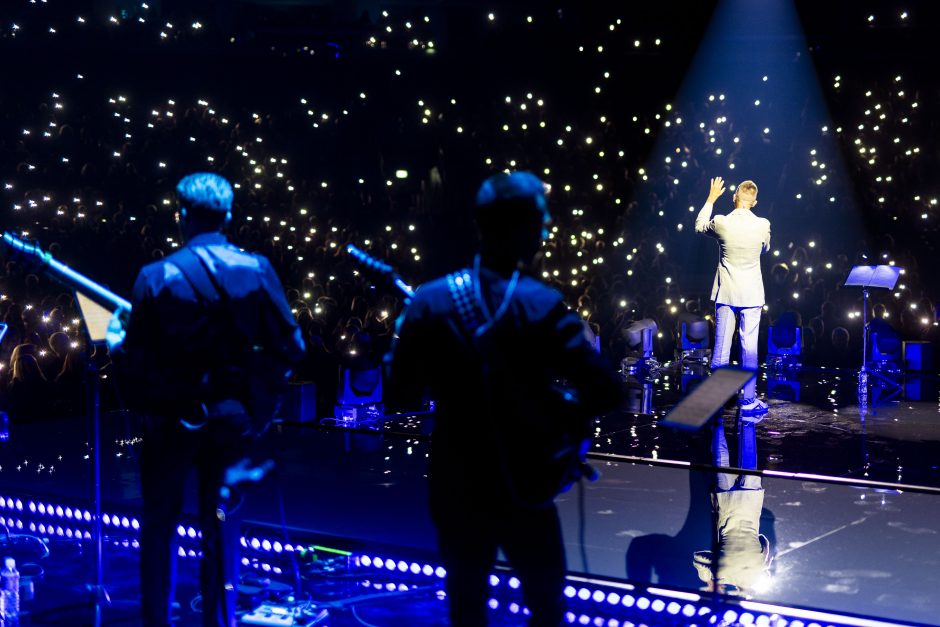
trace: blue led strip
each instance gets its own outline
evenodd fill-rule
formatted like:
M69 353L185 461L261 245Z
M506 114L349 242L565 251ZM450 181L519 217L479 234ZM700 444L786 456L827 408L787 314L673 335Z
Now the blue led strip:
M912 627L908 623L751 601L710 596L689 592L569 574L566 578L565 595L580 611L593 606L591 613L568 611L566 621L571 624L611 627L626 627L632 623L609 616L614 611L638 610L678 620L701 620L703 624L736 625L769 627ZM54 504L47 501L29 500L0 495L0 518L11 530L83 540L93 539L87 527L94 519L90 510ZM440 565L371 554L349 554L351 565L392 574L423 576L440 580L446 577L446 570ZM282 555L311 550L310 544L286 543L279 539L252 535L241 537L241 547L256 553ZM139 532L140 525L137 518L105 512L102 516L103 528ZM490 575L489 584L494 589L519 590L520 580L502 569ZM281 567L258 558L243 556L241 562L243 566L274 575L284 574ZM502 608L514 614L528 614L528 609L518 603L492 598L489 603L492 610ZM182 525L177 526L177 535L184 541L196 541L202 537L197 527ZM199 558L202 553L198 549L180 546L177 555L186 558ZM139 541L135 540L114 540L115 545L139 550ZM38 522L27 517L40 518Z

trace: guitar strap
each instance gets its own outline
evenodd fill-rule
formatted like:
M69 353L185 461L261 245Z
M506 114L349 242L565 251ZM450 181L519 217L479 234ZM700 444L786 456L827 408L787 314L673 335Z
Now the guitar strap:
M484 313L481 306L476 297L473 278L469 268L447 275L446 280L449 292L463 326L467 340L472 341L478 330L484 324Z
M191 247L183 247L177 254L178 259L173 259L174 263L185 277L199 297L208 305L216 301L220 301L226 305L228 301L228 294L221 287L206 266L204 261Z

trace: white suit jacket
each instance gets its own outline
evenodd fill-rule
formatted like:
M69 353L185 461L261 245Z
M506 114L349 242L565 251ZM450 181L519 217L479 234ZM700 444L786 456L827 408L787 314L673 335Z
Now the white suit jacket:
M695 222L695 232L710 235L718 239L720 247L719 261L710 298L717 303L738 307L757 307L766 304L760 262L761 253L768 251L770 246L770 221L753 214L750 209L736 209L727 215L711 216L713 205L707 202L700 211Z

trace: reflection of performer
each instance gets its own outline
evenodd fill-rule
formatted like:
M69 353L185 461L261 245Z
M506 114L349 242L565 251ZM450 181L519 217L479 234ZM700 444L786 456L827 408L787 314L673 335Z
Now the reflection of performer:
M619 382L587 340L582 320L563 303L561 294L523 273L539 248L549 218L543 183L532 174L520 172L493 176L484 183L477 196L477 219L483 247L472 268L422 286L400 320L391 371L393 388L412 398L427 388L437 405L429 472L430 507L438 533L439 547L447 573L446 586L452 625L486 625L487 578L501 547L518 574L527 606L532 611L530 625L559 625L563 618L563 583L567 564L557 511L551 498L557 490L549 489L540 499L533 496L532 485L513 470L522 465L534 475L548 476L552 461L532 454L552 427L549 404L554 378L565 377L587 411L609 409L619 396Z
M267 259L238 250L219 232L231 218L232 186L216 174L193 174L182 179L177 187L181 208L178 216L186 244L183 249L142 269L136 281L125 341L120 351L134 386L136 400L145 404L145 429L140 469L143 501L141 541L142 617L146 626L170 624L172 590L175 577L176 527L181 512L185 480L194 467L198 473L199 522L202 533L201 587L204 625L232 627L235 620L239 526L235 510L219 492L239 479L232 478L244 464L253 429L244 392L254 381L258 352L263 354L268 367L285 370L302 356L304 345L279 281Z
M701 580L707 584L707 590L728 593L746 594L768 577L771 560L771 548L767 537L761 534L759 529L764 497L760 476L718 473L712 495L712 503L715 515L717 564L712 551L696 551L693 562ZM756 432L754 423L741 420L739 424L738 459L737 468L756 469ZM722 421L718 418L713 425L714 430L712 447L715 465L725 467L731 466L728 446Z
M695 222L695 231L717 237L720 245L720 257L711 295L716 307L716 336L712 359L712 368L728 364L736 319L738 317L743 367L757 370L758 333L761 313L765 301L760 262L760 255L770 248L770 222L753 214L751 210L757 203L757 186L750 180L739 184L733 197L735 209L728 215L711 216L714 203L725 190L723 178L712 178L709 195ZM740 404L742 416L758 416L767 413L767 405L756 397L756 381L752 380L745 388Z

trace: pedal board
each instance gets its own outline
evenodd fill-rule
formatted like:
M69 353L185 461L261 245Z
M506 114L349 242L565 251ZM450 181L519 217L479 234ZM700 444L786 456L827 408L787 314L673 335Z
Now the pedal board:
M264 603L246 615L241 616L241 624L268 627L292 627L295 623L294 609L286 606L268 603Z

